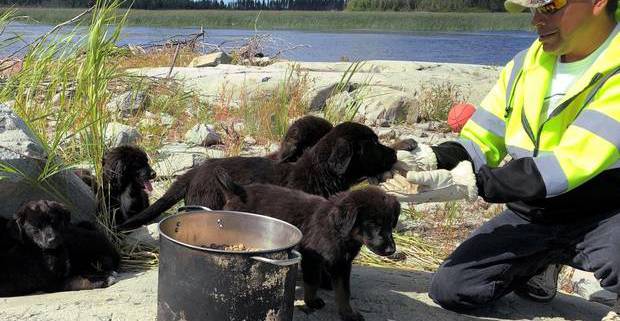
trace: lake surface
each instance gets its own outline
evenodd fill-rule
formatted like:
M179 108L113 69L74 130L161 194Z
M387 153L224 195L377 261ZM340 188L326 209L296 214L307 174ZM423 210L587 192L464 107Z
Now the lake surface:
M391 33L367 31L351 32L311 32L288 30L273 30L263 31L224 29L209 29L204 40L204 50L209 51L218 46L227 50L237 47L254 34L270 34L269 41L265 42L264 53L270 55L282 50L281 56L286 59L305 61L339 61L343 59L354 60L405 60L500 65L507 63L517 52L528 47L536 38L535 33L522 31L506 32L416 32ZM130 26L124 28L119 45L135 44L140 45L160 42L175 36L197 33L198 28L169 28ZM48 31L53 26L16 23L8 26L3 37L20 34L24 42L29 42ZM15 44L7 48L0 49L0 55L5 55L19 48L21 44Z

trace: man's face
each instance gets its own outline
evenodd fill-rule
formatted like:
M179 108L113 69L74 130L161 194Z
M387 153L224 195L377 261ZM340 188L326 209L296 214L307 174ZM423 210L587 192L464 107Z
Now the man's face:
M553 13L546 13L534 12L532 19L532 24L536 29L545 52L560 56L573 53L578 53L583 48L588 46L592 31L593 0L568 0L565 6Z

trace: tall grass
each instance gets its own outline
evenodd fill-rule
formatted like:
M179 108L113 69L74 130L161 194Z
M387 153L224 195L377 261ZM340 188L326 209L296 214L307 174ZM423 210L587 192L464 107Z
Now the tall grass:
M38 39L28 47L23 58L23 66L20 72L7 80L0 89L0 101L14 100L13 109L24 121L41 145L46 159L44 167L37 177L22 177L27 181L51 192L57 194L53 186L47 182L50 177L69 169L81 160L87 160L95 171L101 187L101 163L104 147L104 131L108 116L105 107L109 94L107 89L111 80L117 76L115 65L109 61L116 50L115 44L127 16L117 16L119 0L100 0L90 12L90 18L78 20L71 31L60 37L58 32L61 28L55 28ZM83 36L79 36L76 30L86 23L88 32ZM7 167L0 170L8 173ZM67 199L59 195L54 195L62 199Z
M289 125L289 119L295 119L305 114L308 109L308 103L302 98L309 86L307 74L300 71L299 66L293 65L287 69L283 78L273 90L253 93L242 93L240 100L239 106L232 108L232 116L242 120L244 124L244 134L254 137L258 141L262 143L279 141L284 135L288 129Z
M202 10L132 10L126 22L130 25L179 27L189 27L204 26L208 28L259 29L263 30L276 29L319 30L333 31L339 30L406 31L470 31L493 30L531 30L529 14L485 13L445 12L440 13L418 12L370 12L302 11L262 11L257 21L258 11ZM79 13L80 9L32 8L19 9L19 13L29 15L36 21L49 24L64 21Z
M454 104L467 101L467 97L460 86L449 81L431 83L420 88L420 93L417 98L417 104L413 105L414 110L410 110L407 117L409 122L414 123L422 121L445 121L449 111Z
M370 75L360 83L353 83L352 79L361 69L365 65L365 61L358 61L351 64L343 74L330 95L333 99L329 99L324 109L324 117L333 124L337 124L347 121L352 121L355 117L364 99L368 97L368 91L371 80L372 80Z

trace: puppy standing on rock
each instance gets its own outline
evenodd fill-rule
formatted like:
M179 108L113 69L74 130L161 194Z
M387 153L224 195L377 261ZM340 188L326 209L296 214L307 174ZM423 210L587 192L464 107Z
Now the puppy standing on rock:
M364 178L377 175L391 169L396 161L396 152L391 148L380 144L377 135L368 127L359 123L346 122L336 126L313 147L305 152L295 163L283 163L261 157L235 157L220 159L210 159L179 177L162 197L141 213L127 220L121 228L133 228L149 222L184 198L187 205L200 205L215 209L221 209L225 202L223 192L216 179L213 169L217 166L224 168L238 184L264 183L277 185L304 191L308 193L326 197L348 189Z
M366 189L339 193L326 199L322 197L278 186L265 184L252 184L244 186L236 184L221 166L214 169L225 196L224 210L242 211L264 215L284 220L298 227L304 233L300 244L301 262L304 284L304 301L309 308L322 308L325 303L316 295L321 282L322 271L327 270L331 278L337 307L342 320L351 321L363 320L362 316L350 306L350 278L352 262L359 252L363 244L377 255L386 256L395 253L395 246L392 235L392 230L396 225L400 211L400 205L396 198L387 194L378 188L372 187Z

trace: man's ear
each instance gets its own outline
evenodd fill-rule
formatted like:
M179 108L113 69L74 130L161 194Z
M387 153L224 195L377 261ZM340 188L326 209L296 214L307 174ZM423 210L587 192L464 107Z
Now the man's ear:
M593 4L593 11L594 15L606 15L607 13L607 7L609 0L595 0ZM618 1L616 0L610 0L613 1Z
M330 169L337 174L341 175L345 173L353 156L353 150L349 142L341 138L340 137L333 148L328 160L328 164Z

